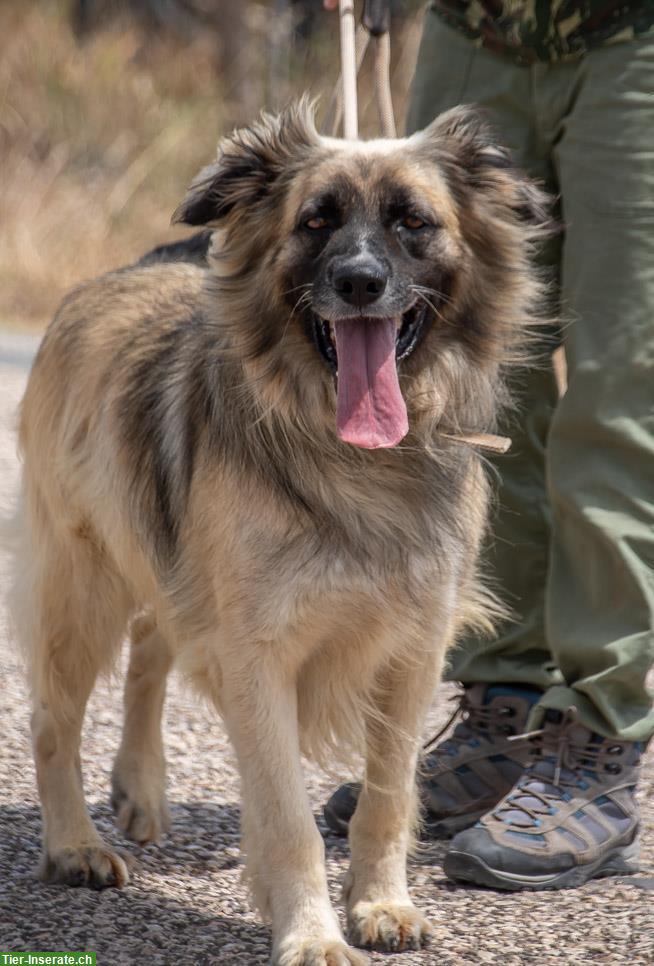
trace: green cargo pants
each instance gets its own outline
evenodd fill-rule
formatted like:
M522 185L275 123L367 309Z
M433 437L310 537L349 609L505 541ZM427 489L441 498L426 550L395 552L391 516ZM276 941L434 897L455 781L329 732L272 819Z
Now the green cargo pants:
M486 109L501 141L512 148L520 165L558 196L565 233L548 257L557 280L568 369L568 390L559 404L553 371L546 366L519 374L517 395L521 406L504 430L514 439L511 452L495 461L501 480L498 509L484 567L516 614L492 641L464 640L452 653L448 677L459 681L531 684L545 690L538 708L577 708L582 723L605 736L646 741L654 731L654 714L645 679L654 659L654 37L602 47L573 62L522 67L479 48L427 12L408 120L409 132L425 126L437 114L459 103L478 103Z

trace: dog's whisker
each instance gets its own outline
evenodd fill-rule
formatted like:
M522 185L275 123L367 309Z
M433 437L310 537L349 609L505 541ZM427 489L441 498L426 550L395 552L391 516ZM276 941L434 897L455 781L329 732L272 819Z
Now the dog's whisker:
M288 318L286 322L281 336L279 342L280 347L282 346L286 338L291 323L296 313L303 304L310 305L311 301L311 292L303 292L300 296L291 310Z
M453 323L449 320L446 319L429 298L421 293L416 293L421 300L431 309L436 317L437 318L446 325L453 326Z
M313 288L313 283L303 283L299 285L285 291L281 293L283 298L284 297L302 289L306 289L310 292Z
M444 293L432 288L413 284L410 288L417 296L423 298L427 297L435 299L438 303L442 303L448 305L454 304L453 299Z
M412 284L411 289L419 298L424 298L426 297L435 299L437 303L442 303L448 305L454 304L454 300L446 294L431 288Z
M452 297L440 290L429 286L422 285L418 283L411 283L410 288L415 291L420 291L424 293L432 295L440 300L452 303L453 301Z

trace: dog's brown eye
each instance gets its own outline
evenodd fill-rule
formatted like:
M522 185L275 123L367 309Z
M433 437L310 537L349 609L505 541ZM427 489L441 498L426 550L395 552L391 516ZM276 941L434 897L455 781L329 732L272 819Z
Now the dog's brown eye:
M426 223L423 219L416 215L407 215L401 222L402 226L408 229L413 230L417 230L425 227Z
M329 223L327 219L319 216L315 216L305 221L305 227L311 230L320 230L329 227Z

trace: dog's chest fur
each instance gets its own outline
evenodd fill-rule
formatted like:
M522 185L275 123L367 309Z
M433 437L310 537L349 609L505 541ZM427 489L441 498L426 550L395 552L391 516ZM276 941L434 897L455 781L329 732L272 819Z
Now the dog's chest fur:
M306 655L327 638L339 640L369 632L373 625L411 622L413 613L423 613L425 600L442 593L460 574L473 550L459 521L459 509L466 487L471 487L472 462L446 474L430 463L424 466L425 478L408 475L402 488L397 480L391 488L365 472L350 478L347 488L325 480L320 505L316 490L306 496L314 509L309 513L241 475L223 474L219 498L208 522L205 502L197 529L202 528L206 556L215 563L211 573L198 568L197 542L193 554L183 555L177 577L181 600L196 602L198 614L214 613L216 626L235 627L249 640L281 642L288 648L296 638ZM195 626L192 614L186 612L185 624ZM443 501L443 489L449 491L449 500ZM198 491L205 492L208 484L202 482Z

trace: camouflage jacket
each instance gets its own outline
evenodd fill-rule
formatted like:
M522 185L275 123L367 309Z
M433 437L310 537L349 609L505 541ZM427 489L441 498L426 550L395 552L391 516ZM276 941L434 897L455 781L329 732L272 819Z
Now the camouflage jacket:
M540 61L555 61L575 58L597 46L631 39L649 32L654 24L654 0L431 0L431 8L448 24L464 33L479 45L509 57L519 64L527 65Z

